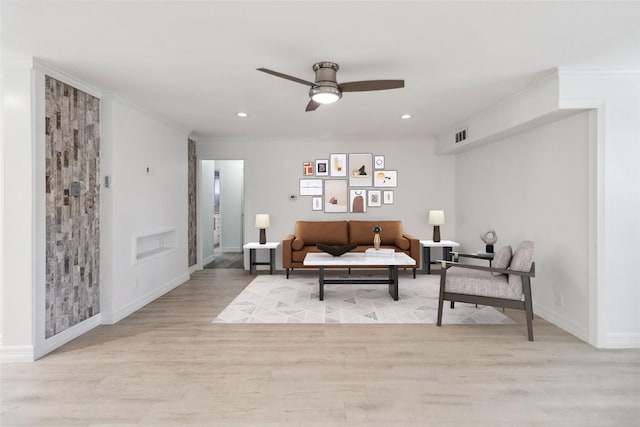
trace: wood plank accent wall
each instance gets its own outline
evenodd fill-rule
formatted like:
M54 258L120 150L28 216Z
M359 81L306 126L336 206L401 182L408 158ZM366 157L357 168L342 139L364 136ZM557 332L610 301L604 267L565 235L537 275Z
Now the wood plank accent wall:
M197 167L196 144L194 140L188 139L188 266L191 267L197 263Z
M99 313L100 309L99 269L100 249L100 183L99 176L100 124L100 99L50 77L46 75L45 110L46 194L46 302L45 337L49 338Z

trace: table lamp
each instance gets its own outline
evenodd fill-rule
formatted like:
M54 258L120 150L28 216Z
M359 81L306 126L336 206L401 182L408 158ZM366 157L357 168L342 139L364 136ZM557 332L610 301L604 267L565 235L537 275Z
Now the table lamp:
M266 244L267 240L266 239L266 228L270 227L270 221L269 214L256 214L255 227L260 229L260 233L259 244Z
M434 226L433 239L434 242L440 242L440 225L445 225L445 218L443 210L430 210L428 217L428 223Z

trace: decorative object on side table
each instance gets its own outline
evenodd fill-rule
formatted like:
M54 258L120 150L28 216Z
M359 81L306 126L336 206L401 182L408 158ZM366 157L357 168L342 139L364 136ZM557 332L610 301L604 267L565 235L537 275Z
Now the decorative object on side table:
M440 242L440 225L445 225L445 218L443 210L430 210L428 217L428 223L434 226L433 238L433 242Z
M270 219L269 214L256 214L255 227L260 229L260 233L259 244L266 244L267 240L266 239L266 231L265 229L270 227Z
M356 248L357 246L356 244L338 245L329 245L318 243L317 242L316 247L322 251L327 253L333 256L340 256Z
M480 236L481 240L485 243L485 249L486 253L494 253L494 245L497 241L497 235L495 231L496 230L490 229L484 233Z
M375 250L379 250L380 248L381 240L380 236L381 228L380 226L375 226L373 229L374 234L374 238L373 243Z

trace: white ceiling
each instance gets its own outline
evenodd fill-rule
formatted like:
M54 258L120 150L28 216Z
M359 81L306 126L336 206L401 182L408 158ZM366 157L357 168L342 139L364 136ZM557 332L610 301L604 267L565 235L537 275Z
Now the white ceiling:
M557 66L640 68L640 2L454 2L290 1L286 2L152 1L126 1L1 1L2 51L32 55L105 91L114 91L200 135L219 138L324 137L405 139L433 135L535 82ZM338 81L378 79L406 79L405 89L362 93L346 93L338 103L305 113L308 87L255 71L260 66L313 81L312 64L322 59L339 63ZM250 115L244 120L234 116L240 110ZM398 118L404 112L414 115L410 121Z

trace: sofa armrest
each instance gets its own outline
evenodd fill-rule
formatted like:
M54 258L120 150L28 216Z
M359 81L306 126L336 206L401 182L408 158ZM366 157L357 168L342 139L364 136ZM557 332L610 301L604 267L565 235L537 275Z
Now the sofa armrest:
M283 239L282 244L282 263L284 269L292 268L292 243L295 238L295 235L288 235Z
M410 242L409 256L415 260L416 261L416 265L419 266L420 264L420 240L411 235L404 233L403 236L405 238Z

